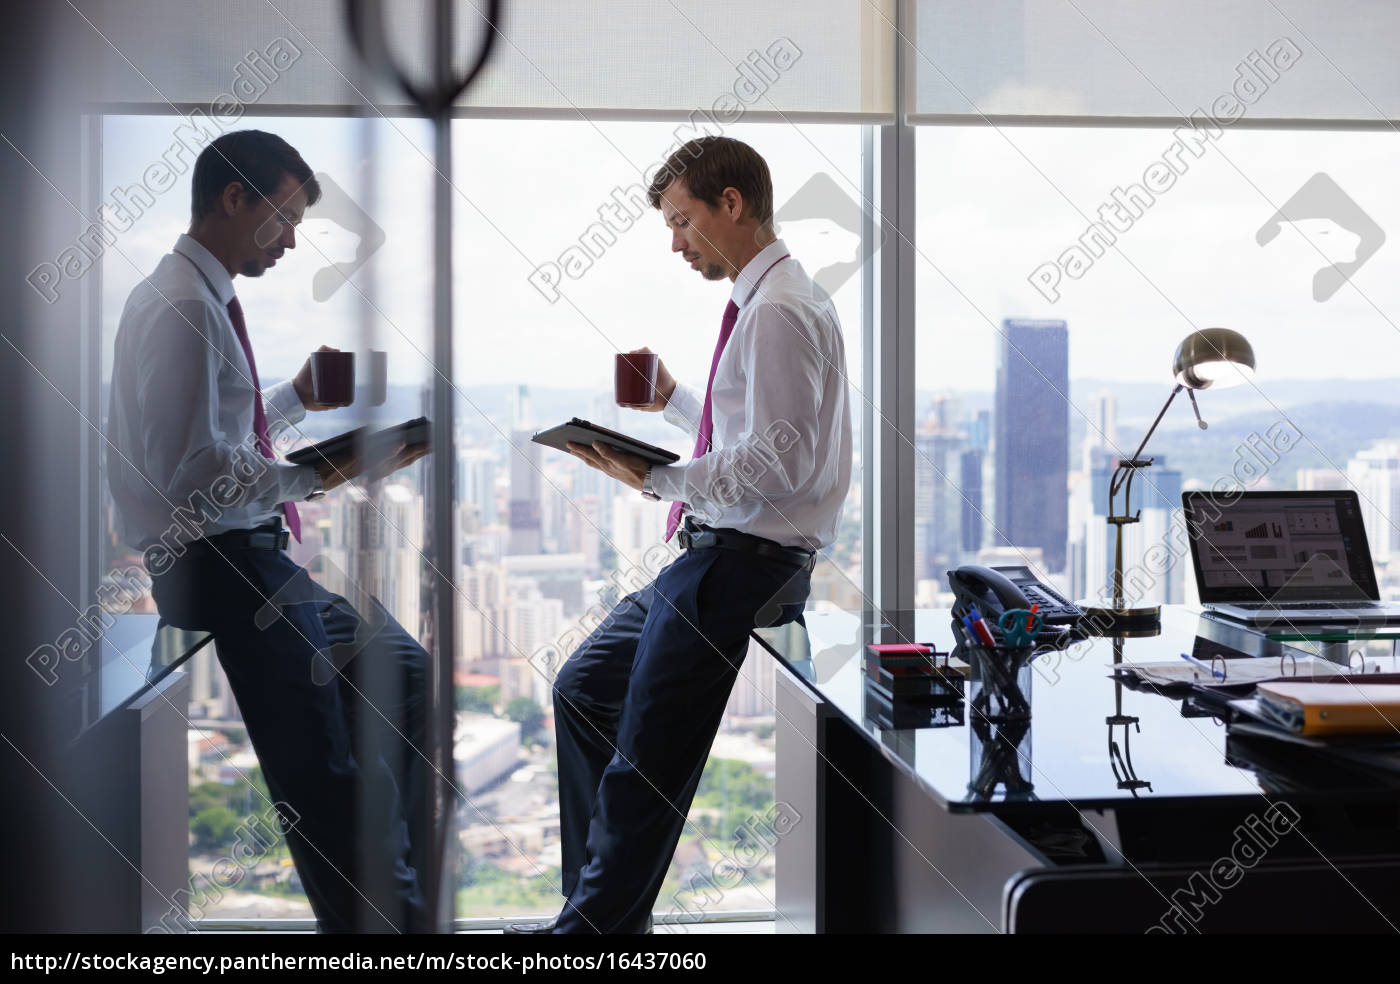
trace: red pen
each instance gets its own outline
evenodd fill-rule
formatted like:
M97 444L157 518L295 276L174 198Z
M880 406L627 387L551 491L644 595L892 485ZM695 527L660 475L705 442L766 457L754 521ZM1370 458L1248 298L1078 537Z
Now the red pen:
M1028 616L1025 627L1025 631L1029 634L1032 630L1032 622L1035 621L1034 617L1038 610L1038 603L1033 603L1029 610L1030 614Z

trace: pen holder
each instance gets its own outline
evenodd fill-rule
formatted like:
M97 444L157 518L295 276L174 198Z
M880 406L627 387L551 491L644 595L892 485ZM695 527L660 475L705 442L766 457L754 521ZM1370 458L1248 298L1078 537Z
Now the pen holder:
M969 710L970 716L981 719L989 723L999 724L1029 720L1031 716L1029 663L1033 650L1032 646L967 646L965 655L971 667L973 686Z

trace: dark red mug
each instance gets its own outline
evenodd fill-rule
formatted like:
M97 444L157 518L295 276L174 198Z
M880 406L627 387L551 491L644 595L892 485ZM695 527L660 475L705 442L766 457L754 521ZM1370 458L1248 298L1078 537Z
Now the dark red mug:
M656 382L660 359L655 353L620 353L616 356L615 371L615 399L617 404L624 407L647 407L656 400Z
M320 351L310 354L313 398L316 403L337 406L348 406L353 403L355 377L353 352L329 351Z

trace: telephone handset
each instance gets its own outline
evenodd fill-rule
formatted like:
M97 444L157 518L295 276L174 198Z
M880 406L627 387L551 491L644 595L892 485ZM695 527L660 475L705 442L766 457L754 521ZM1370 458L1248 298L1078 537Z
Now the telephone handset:
M1004 574L980 565L967 565L947 572L949 582L955 596L953 615L959 619L968 614L970 608L975 606L979 612L990 624L994 624L1004 611L1017 608L1029 608L1030 604L1022 590L1010 581Z
M1037 612L1047 627L1073 625L1083 617L1083 612L1033 575L1027 567L990 568L978 565L968 565L946 572L955 597L953 616L960 619L973 604L992 627L1006 610L1018 608L1027 609L1038 604Z

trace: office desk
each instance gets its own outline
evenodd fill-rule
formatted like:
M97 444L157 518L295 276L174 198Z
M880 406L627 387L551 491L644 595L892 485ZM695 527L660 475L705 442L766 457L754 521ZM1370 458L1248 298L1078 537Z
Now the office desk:
M1109 676L1112 661L1176 660L1182 652L1285 661L1306 652L1236 625L1169 605L1156 637L1085 640L1032 660L1028 688L1033 717L1023 733L1004 737L969 717L967 702L893 718L864 689L864 645L877 638L856 613L808 612L800 624L755 633L777 660L777 797L799 817L777 845L779 931L899 931L926 932L1074 931L1353 930L1400 932L1400 769L1360 768L1279 740L1231 737L1219 721L1192 703L1125 687ZM947 611L904 613L915 639L949 649L955 644ZM1369 661L1393 670L1393 655Z

